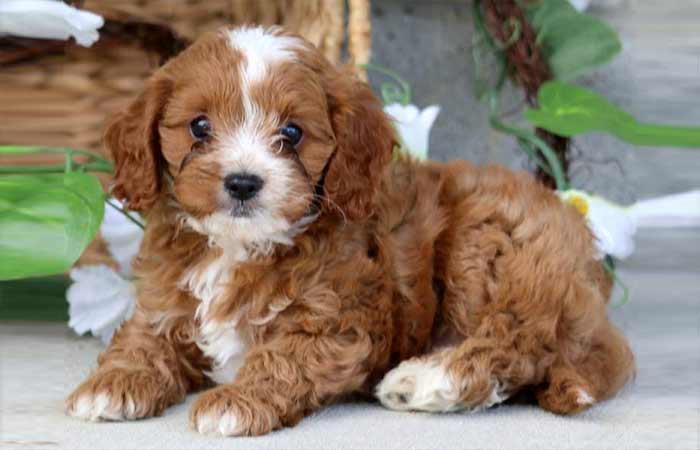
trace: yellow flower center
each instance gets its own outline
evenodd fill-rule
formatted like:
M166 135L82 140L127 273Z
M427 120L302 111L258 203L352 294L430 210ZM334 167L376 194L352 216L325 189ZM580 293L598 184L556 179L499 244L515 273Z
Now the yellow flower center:
M582 196L576 195L572 195L567 199L567 203L571 205L585 217L589 210L589 206L587 200Z

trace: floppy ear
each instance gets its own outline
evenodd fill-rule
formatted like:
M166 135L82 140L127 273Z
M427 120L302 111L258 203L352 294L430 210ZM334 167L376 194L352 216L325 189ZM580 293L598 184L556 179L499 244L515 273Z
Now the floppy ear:
M336 149L326 175L324 188L330 201L327 207L332 210L334 205L341 208L345 213L348 219L355 220L366 218L371 214L372 201L384 169L390 160L395 142L394 128L382 108L382 103L373 93L367 84L359 79L349 70L341 72L334 69L332 79L328 82L327 95L332 127L336 138Z
M116 114L108 124L103 141L115 165L115 172L112 190L112 195L126 203L129 209L137 211L147 210L154 204L160 190L161 179L160 172L161 157L158 126L161 114L170 90L170 83L166 80L153 78L147 82L145 89L127 109Z

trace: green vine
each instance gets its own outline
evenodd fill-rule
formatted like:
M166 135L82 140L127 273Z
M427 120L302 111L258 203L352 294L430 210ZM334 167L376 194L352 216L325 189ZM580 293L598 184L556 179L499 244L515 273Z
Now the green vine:
M489 118L490 124L493 128L504 133L515 137L522 143L536 147L544 158L544 162L533 152L534 160L552 175L556 184L557 190L562 191L569 189L569 185L560 162L554 151L547 143L532 132L512 125L507 124L500 120L499 113L498 91L492 90L489 94L489 100L490 114Z
M131 222L143 229L144 225L134 216L107 198L98 179L92 173L96 172L113 174L113 165L103 157L87 151L69 148L10 146L0 146L0 155L62 154L64 158L63 164L43 165L0 165L0 280L7 280L63 273L74 264L98 231L104 219L105 203L122 214Z
M545 47L545 53L548 57L559 59L547 61L551 64L555 62L554 71L555 75L568 76L573 73L580 73L611 59L616 51L617 36L604 24L599 23L594 19L578 13L564 0L548 0L531 6L530 12L541 28L537 37L537 44ZM553 178L557 191L566 191L570 186L563 165L553 148L534 132L503 121L500 106L500 99L510 68L504 52L521 38L522 24L514 18L507 19L502 25L504 31L511 35L501 44L491 34L486 26L484 18L483 4L482 0L473 0L472 9L475 31L475 44L472 49L472 57L477 77L483 64L483 58L480 52L480 44L484 42L497 63L498 71L495 84L490 86L485 81L480 84L488 87L479 92L479 96L487 101L489 108L489 124L494 130L513 137L517 140L521 150L545 173ZM587 21L588 27L598 29L600 41L591 53L585 54L584 62L577 65L577 60L572 63L563 58L566 54L558 51L557 44L567 40L583 47L589 43L583 41L576 43L577 36L556 35L554 30L561 30L555 26L563 24L559 20L569 24ZM604 269L621 288L623 292L623 297L616 307L626 304L629 298L629 290L616 272L613 259L608 255L602 262ZM548 130L568 137L573 134L561 133L562 125L559 130L544 126ZM531 122L538 110L533 113L528 111L527 117ZM647 126L643 131L659 131ZM541 120L537 125L541 127L545 121ZM561 121L564 125L569 122Z
M0 166L0 175L17 174L41 174L79 172L97 172L113 174L114 170L111 162L94 153L78 149L59 147L44 147L0 146L0 155L5 154L64 154L65 160L64 165L30 165ZM125 209L121 208L105 196L105 201L108 205L122 214L129 220L144 230L144 224L130 214ZM73 157L76 155L87 157L88 161L83 163L76 162Z
M380 73L388 77L394 81L392 82L385 82L380 85L380 90L384 104L386 105L394 103L398 103L405 106L411 103L412 95L410 84L395 72L384 67L369 63L360 65L359 67Z
M145 225L140 221L129 213L126 209L120 207L110 199L106 197L105 202L111 207L122 214L130 221L143 230L145 229Z
M45 165L41 166L37 165L0 166L0 175L5 174L29 174L52 173L66 173L71 171L113 173L113 165L107 160L93 153L87 151L69 148L49 147L31 147L9 146L0 146L0 155L5 154L64 154L65 158L65 163L61 165ZM84 163L79 163L74 160L74 155L79 155L87 157L88 161Z
M624 282L619 276L616 271L613 258L609 255L605 255L607 256L601 261L601 264L606 271L612 278L617 285L621 287L622 293L622 298L619 303L611 306L616 307L614 308L620 307L625 305L629 300L630 295L628 286Z

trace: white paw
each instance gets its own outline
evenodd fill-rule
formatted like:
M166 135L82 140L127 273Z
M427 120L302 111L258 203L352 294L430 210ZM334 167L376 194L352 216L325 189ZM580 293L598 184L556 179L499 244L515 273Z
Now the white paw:
M580 405L591 405L596 402L595 401L594 397L593 397L586 391L584 389L578 388L577 391L577 403Z
M409 360L402 362L399 366L387 373L376 389L376 396L384 406L390 409L406 411L410 410L434 412L446 412L464 408L459 401L459 391L455 386L445 370L439 364L425 360Z
M238 425L238 419L232 412L225 412L220 414L208 413L198 415L194 421L194 425L197 431L202 434L218 434L224 436L234 436L242 434L242 431Z
M500 383L497 380L493 385L492 389L489 395L482 403L477 405L473 407L472 411L476 412L477 411L483 409L489 408L504 401L509 398L508 390Z
M105 420L118 421L136 419L136 407L132 398L127 398L125 402L114 402L107 393L98 393L96 394L85 394L81 395L72 401L66 408L66 413L70 416L85 420L94 421Z

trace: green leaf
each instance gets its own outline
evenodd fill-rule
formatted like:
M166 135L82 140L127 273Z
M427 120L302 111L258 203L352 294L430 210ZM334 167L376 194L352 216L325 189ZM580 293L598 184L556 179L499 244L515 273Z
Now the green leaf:
M569 4L568 0L544 0L529 8L529 19L538 34L537 38L556 79L570 80L609 62L621 51L621 44L615 31L604 22L593 17L579 12Z
M682 127L640 123L635 118L600 95L585 88L556 81L544 83L538 94L539 109L530 109L525 112L525 117L534 125L560 135L568 137L591 132L606 132L635 145L648 146L700 147L700 127Z
M579 14L577 10L572 6L568 0L541 0L541 1L528 4L527 10L531 24L539 31L543 29L547 23L552 21L552 18L560 15Z
M65 294L71 283L70 277L63 275L49 277L33 278L18 280L0 281L0 320L41 321L67 321L69 317L68 312L68 305Z
M93 171L109 173L113 173L113 167L111 162L96 154L84 150L60 147L21 146L11 145L0 145L0 162L2 156L14 154L38 154L42 153L57 154L63 154L65 158L65 163L58 165L24 165L14 166L0 163L0 175L7 174L18 174L57 173L63 173L67 171ZM87 158L87 162L77 162L73 160L73 155L80 155Z
M40 153L44 151L44 147L28 146L4 145L0 146L0 154L23 154Z
M99 181L93 176L78 171L64 174L21 175L0 176L0 280L4 280L62 273L74 263L94 237L104 216L104 197Z

